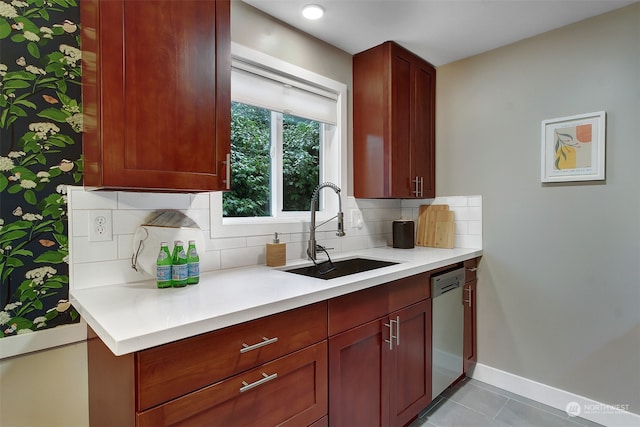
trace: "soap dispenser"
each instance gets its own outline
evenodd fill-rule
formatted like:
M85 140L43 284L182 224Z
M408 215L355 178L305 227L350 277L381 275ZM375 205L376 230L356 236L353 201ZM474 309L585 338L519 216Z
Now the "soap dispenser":
M266 265L274 267L278 266L282 266L286 264L286 244L279 241L278 237L278 233L275 233L273 243L266 243Z

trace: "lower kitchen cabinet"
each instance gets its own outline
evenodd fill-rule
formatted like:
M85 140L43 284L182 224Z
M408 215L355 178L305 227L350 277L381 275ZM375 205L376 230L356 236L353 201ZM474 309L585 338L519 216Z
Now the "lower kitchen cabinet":
M397 344L390 350L391 360L389 372L390 376L390 391L389 395L390 407L390 426L402 426L406 424L431 402L431 361L432 357L431 346L432 341L431 304L431 299L429 299L392 314L389 319L397 319Z
M210 427L282 425L287 426L308 426L320 421L328 412L327 303L321 302L307 306L130 354L116 357L93 332L89 330L88 351L89 379L89 413L91 426L145 427L176 426L205 426Z
M476 303L477 277L476 277L478 258L464 261L465 273L465 283L463 289L464 320L463 327L463 332L464 336L463 343L463 372L465 373L474 366L477 360L476 329Z
M387 307L387 314L329 337L329 418L332 427L373 426L403 426L417 416L420 410L431 402L431 301L429 297L429 274L421 274L329 301L329 323L331 332L332 318L344 319L347 312L354 313L353 318L361 320L367 316L363 313L375 313ZM412 304L389 313L388 310L407 303ZM345 308L352 303L351 309Z
M265 364L256 369L248 371L138 414L136 424L140 427L172 426L177 425L188 427L193 426L254 427L271 426L309 426L327 413L327 345L324 341Z
M91 426L146 427L171 426L230 426L393 427L407 425L432 401L432 320L431 275L463 266L458 263L281 313L118 357L90 329L88 344L89 374L89 406ZM463 362L465 372L476 361L475 302L477 259L465 261Z

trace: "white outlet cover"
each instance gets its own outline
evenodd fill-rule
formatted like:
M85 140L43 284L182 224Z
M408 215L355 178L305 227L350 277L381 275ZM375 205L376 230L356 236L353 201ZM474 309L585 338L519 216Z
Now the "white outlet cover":
M88 217L88 236L90 242L111 241L113 240L112 215L112 210L89 210Z

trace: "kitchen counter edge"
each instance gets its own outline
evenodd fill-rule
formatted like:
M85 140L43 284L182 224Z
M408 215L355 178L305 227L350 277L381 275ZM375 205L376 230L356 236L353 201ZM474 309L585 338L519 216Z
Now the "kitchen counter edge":
M426 272L481 256L483 250L465 248L443 249L417 247L413 249L394 249L386 246L354 252L347 252L336 255L335 260L356 257L364 257L394 261L399 264L330 280L315 279L282 271L309 262L305 260L288 261L286 266L275 268L260 265L203 273L200 284L183 288L157 289L153 280L83 289L70 290L70 300L89 326L116 356L127 354L300 307L410 276Z

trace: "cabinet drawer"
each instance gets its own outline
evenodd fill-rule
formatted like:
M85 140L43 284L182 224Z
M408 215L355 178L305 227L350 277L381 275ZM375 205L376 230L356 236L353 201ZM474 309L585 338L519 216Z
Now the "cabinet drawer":
M326 415L328 410L327 369L327 340L275 360L261 366L144 412L137 414L137 426L142 427L175 426L222 426L226 427L241 426L307 426Z
M327 313L326 302L321 302L194 337L139 352L136 356L136 365L138 380L136 409L141 411L204 387L236 374L325 339L327 335Z
M331 336L388 314L430 297L430 273L419 274L360 291L352 293L329 300L328 304L329 320L329 335Z

